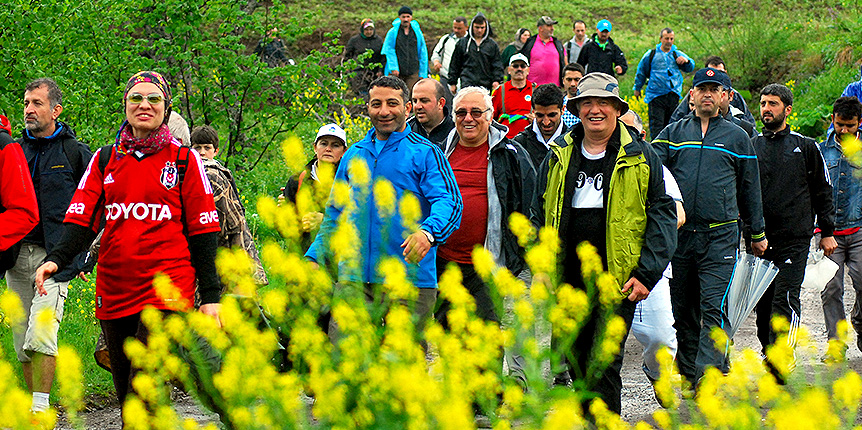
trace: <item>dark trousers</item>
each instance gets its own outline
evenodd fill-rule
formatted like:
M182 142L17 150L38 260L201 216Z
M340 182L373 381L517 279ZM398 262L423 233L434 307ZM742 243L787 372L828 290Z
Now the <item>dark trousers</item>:
M662 130L669 124L672 114L678 106L680 99L679 95L673 92L654 98L648 104L649 127L651 139L655 139Z
M726 331L730 327L725 309L726 294L734 267L739 238L737 225L733 224L705 231L680 231L677 250L672 259L673 277L670 281L671 299L678 341L677 363L681 374L693 384L702 376L706 367L713 366L726 373L728 369L727 350L729 344L717 348L710 334L715 327Z
M589 367L595 353L594 348L602 348L596 342L600 340L596 336L601 314L598 303L594 304L590 317L586 321L580 332L572 345L571 353L567 360L569 367L568 373L573 381L581 380L587 382L586 388L596 393L607 405L608 409L618 414L621 414L621 398L622 380L620 372L622 367L626 340L631 327L637 303L623 299L616 309L616 314L622 317L626 325L626 333L622 338L619 351L615 356L613 360L601 373L588 375ZM588 401L583 406L587 411Z
M108 320L100 320L100 324L105 337L110 360L112 377L118 401L122 408L127 394L132 391L131 382L138 370L133 368L123 349L123 345L128 338L134 338L146 345L149 334L147 327L142 323L140 312L123 318Z
M790 324L789 340L794 347L796 338L795 334L800 324L801 308L800 295L802 282L804 277L810 243L810 239L800 239L778 240L770 237L768 248L764 254L763 258L772 262L778 267L779 272L758 303L756 308L757 322L757 334L765 353L766 347L775 343L777 335L772 329L771 320L772 316L783 316Z
M476 315L485 321L492 321L499 325L500 321L496 311L496 307L489 287L476 272L472 264L454 263L438 256L436 261L437 273L438 280L446 269L447 265L451 263L457 265L461 271L462 275L462 284L472 296L476 304ZM438 308L435 312L435 319L445 328L449 329L447 315L451 308L451 304L448 300L440 299Z

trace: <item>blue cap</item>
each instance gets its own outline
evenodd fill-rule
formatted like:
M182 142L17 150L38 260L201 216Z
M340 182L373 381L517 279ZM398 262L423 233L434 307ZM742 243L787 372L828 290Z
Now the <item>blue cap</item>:
M717 69L711 68L702 68L695 73L693 80L693 87L696 87L702 84L709 83L716 83L727 89L731 89L731 84L729 76L725 73Z
M608 32L612 31L612 24L606 19L602 19L604 20L599 21L596 27L599 32L607 30Z

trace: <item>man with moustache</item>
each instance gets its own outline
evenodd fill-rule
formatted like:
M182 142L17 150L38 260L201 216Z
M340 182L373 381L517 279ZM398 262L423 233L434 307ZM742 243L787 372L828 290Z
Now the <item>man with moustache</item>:
M441 82L430 78L425 78L413 85L412 100L414 115L407 122L412 131L427 139L442 149L448 135L455 125L449 113L449 109L443 92L445 87Z
M835 250L837 243L833 237L834 223L834 210L831 185L824 161L815 141L790 130L786 118L792 112L793 96L791 90L784 85L773 83L763 88L760 93L760 110L764 131L752 140L758 162L766 233L769 238L769 245L762 257L778 266L779 272L757 304L757 334L764 351L776 342L777 334L772 328L771 321L773 317L783 317L789 324L787 342L794 348L801 317L800 293L816 217L820 232L819 246L827 257ZM767 360L766 364L780 382L789 369L776 370L777 364Z
M386 34L381 52L386 58L384 74L394 76L403 80L409 89L420 79L428 76L428 56L426 43L418 22L413 19L413 10L407 6L402 6L398 12L398 17L392 22L392 27Z
M508 71L512 79L497 88L492 94L493 110L493 117L501 124L508 127L507 138L512 138L522 131L529 125L531 118L531 99L536 84L526 79L530 70L529 60L523 54L517 53L510 58Z
M725 73L713 68L704 68L695 73L690 95L695 107L694 113L666 127L653 142L652 146L679 184L682 194L687 221L679 230L678 246L672 260L673 276L670 282L672 305L679 346L677 357L680 372L694 388L707 367L715 367L724 373L730 369L726 354L728 345L716 346L711 334L714 329L727 330L729 322L723 308L724 300L734 267L739 240L739 217L748 226L754 255L762 255L767 248L757 159L749 138L743 130L720 116L720 104L728 95L729 79Z

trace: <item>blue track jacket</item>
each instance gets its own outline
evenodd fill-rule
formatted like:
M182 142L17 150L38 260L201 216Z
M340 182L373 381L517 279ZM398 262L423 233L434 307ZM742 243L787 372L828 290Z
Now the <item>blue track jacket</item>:
M657 97L673 92L682 97L683 76L682 72L690 73L694 70L695 64L693 60L673 45L668 53L661 50L660 42L655 48L655 53L651 65L647 66L651 50L646 52L638 64L635 80L634 91L641 91L645 84L644 102L648 103ZM680 66L676 62L676 58L680 56L686 58L688 62ZM646 73L648 66L650 70L649 77Z
M404 131L392 133L378 155L374 142L375 128L371 129L364 138L350 147L342 158L335 175L335 181L345 181L350 187L350 199L356 207L351 219L358 233L360 266L359 272L348 270L343 261L339 268L339 280L349 282L382 283L383 279L377 269L380 257L393 256L403 260L401 245L407 236L414 232L403 226L399 212L397 208L391 217L381 218L371 190L377 179L386 179L392 183L399 201L405 192L411 192L419 201L421 209L420 228L433 234L436 244L443 243L460 225L463 206L461 195L449 162L438 147L406 127ZM323 263L330 254L328 243L344 208L335 206L331 197L320 230L305 256L318 263ZM436 245L426 255L417 265L408 265L408 275L418 288L436 288ZM350 178L350 166L356 160L365 161L370 172L370 184L358 184Z
M384 75L388 75L393 71L399 71L399 67L395 47L397 32L400 30L401 20L397 18L392 23L393 27L388 31L384 40L381 53L386 57L386 61ZM417 37L417 48L419 62L418 73L420 78L428 78L428 53L426 43L418 22L413 19L410 24Z

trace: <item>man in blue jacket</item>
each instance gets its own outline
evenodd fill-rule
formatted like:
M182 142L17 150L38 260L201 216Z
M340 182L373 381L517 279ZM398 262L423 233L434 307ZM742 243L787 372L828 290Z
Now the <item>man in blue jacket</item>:
M399 17L392 22L393 27L388 31L383 44L382 53L386 58L384 74L401 78L406 84L409 92L418 80L428 76L428 55L426 43L418 23L413 18L412 8L403 5L399 10Z
M673 30L669 28L663 28L660 33L660 43L653 49L646 52L638 64L634 87L635 97L640 97L642 88L646 85L644 100L648 105L649 113L649 126L650 134L653 138L658 135L670 121L671 116L678 104L682 93L683 72L690 73L694 71L695 64L693 60L685 54L677 49L674 43L675 38Z
M349 216L348 222L353 224L359 251L355 261L339 261L339 284L359 284L364 286L366 297L374 299L374 293L384 281L377 264L386 257L397 257L406 263L410 280L420 291L413 311L420 324L431 315L437 296L436 246L446 240L460 225L463 203L453 172L441 149L406 126L406 117L412 106L404 82L392 76L383 76L370 83L367 107L373 127L362 140L352 145L343 156L335 175L335 182L345 182L349 187L353 207L345 214L346 208L331 200L327 205L322 226L305 256L317 264L323 264L331 254L330 242L342 215ZM378 206L371 189L378 180L390 181L395 191L398 203L405 194L412 194L418 201L421 213L417 226L410 226L415 221L402 219L400 210ZM357 164L370 170L370 177L364 181L355 179L364 176Z
M833 341L838 339L837 322L846 319L844 301L844 288L845 268L849 274L855 293L855 299L850 321L856 332L857 345L862 351L862 260L859 256L862 250L862 183L859 165L848 157L843 146L856 140L862 139L862 134L859 130L862 116L862 103L854 96L846 97L842 96L833 103L832 128L827 135L827 139L819 144L832 184L832 196L836 210L834 220L834 237L838 246L829 258L840 266L833 279L829 281L821 293L822 305L828 338ZM824 234L821 229L820 238Z

